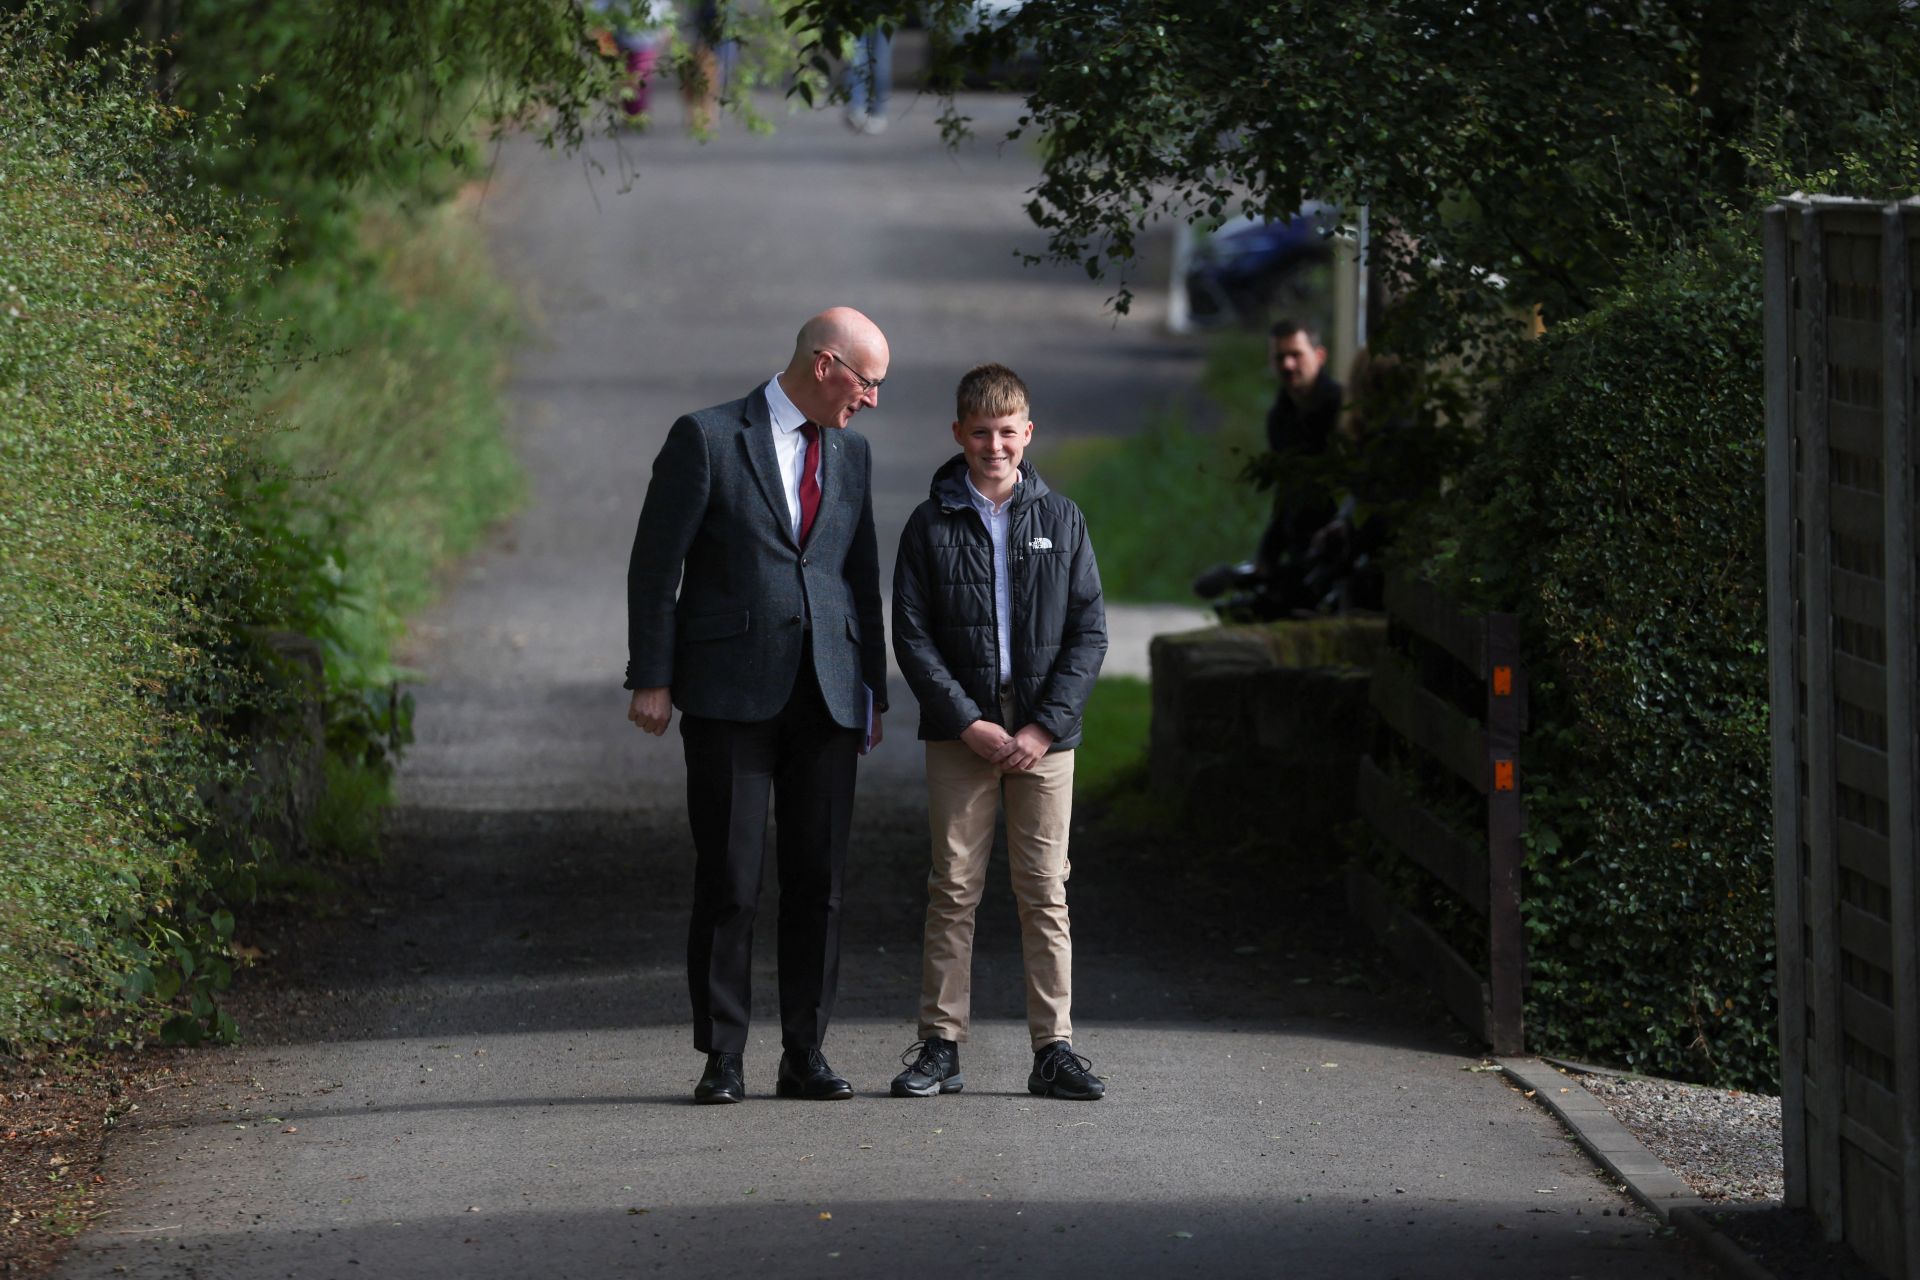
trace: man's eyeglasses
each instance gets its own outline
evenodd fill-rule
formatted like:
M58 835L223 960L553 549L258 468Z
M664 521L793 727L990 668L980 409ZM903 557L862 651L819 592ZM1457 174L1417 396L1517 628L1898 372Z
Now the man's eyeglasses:
M850 365L835 352L825 349L816 349L814 354L826 354L850 373L860 386L863 393L879 390L884 384L885 379L868 378Z

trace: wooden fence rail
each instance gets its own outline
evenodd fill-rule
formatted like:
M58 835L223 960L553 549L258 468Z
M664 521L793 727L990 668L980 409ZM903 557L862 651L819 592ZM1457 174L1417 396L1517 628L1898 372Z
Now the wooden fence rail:
M1520 806L1516 749L1525 717L1525 688L1518 662L1517 620L1510 614L1468 614L1425 583L1401 579L1388 586L1389 640L1372 675L1371 702L1393 742L1387 752L1396 759L1423 759L1484 797L1484 823L1469 835L1435 814L1373 756L1360 759L1357 784L1359 808L1381 848L1422 868L1486 923L1489 961L1484 975L1426 922L1396 901L1372 875L1356 865L1348 873L1349 908L1397 959L1438 993L1456 1017L1502 1054L1522 1051L1525 958L1520 907ZM1458 666L1484 694L1484 718L1467 715L1447 693L1456 680L1423 680L1440 663Z

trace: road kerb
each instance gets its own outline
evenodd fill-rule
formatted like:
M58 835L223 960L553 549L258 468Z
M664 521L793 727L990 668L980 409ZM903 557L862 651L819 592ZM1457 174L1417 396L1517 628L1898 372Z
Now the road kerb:
M1499 1060L1505 1074L1562 1122L1583 1149L1623 1184L1630 1195L1666 1223L1701 1246L1717 1269L1733 1280L1774 1280L1773 1276L1729 1237L1718 1231L1706 1214L1710 1206L1693 1192L1680 1177L1664 1166L1579 1080L1534 1057Z
M1561 1074L1536 1058L1501 1059L1505 1073L1564 1123L1579 1144L1603 1167L1616 1176L1632 1195L1666 1224L1675 1208L1700 1208L1704 1202L1675 1174L1669 1170L1589 1092L1575 1078Z

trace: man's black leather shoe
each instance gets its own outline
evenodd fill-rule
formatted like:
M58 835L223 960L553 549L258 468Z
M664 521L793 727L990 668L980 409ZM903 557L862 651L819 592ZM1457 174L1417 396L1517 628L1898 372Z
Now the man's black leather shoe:
M965 1083L960 1071L957 1043L937 1037L929 1037L910 1046L900 1060L908 1068L892 1080L891 1091L894 1097L927 1097L961 1090Z
M844 1100L854 1096L851 1085L833 1072L818 1048L808 1050L783 1052L778 1069L776 1091L779 1097L813 1100Z
M734 1103L743 1101L745 1096L742 1054L714 1052L709 1054L706 1068L694 1091L694 1101L701 1104Z
M1036 1051L1034 1067L1028 1082L1030 1094L1072 1100L1097 1100L1104 1095L1104 1082L1091 1073L1089 1060L1075 1053L1068 1041L1057 1041Z

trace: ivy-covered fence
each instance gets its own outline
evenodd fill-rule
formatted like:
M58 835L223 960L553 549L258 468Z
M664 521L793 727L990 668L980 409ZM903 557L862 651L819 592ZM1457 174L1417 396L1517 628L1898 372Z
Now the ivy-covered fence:
M1761 322L1757 238L1749 229L1628 272L1608 304L1540 339L1494 409L1484 451L1418 545L1441 548L1425 569L1456 596L1521 617L1523 659L1532 674L1532 721L1521 752L1526 788L1525 910L1530 979L1526 1010L1529 1047L1626 1063L1654 1074L1770 1087L1776 1078L1766 643Z

